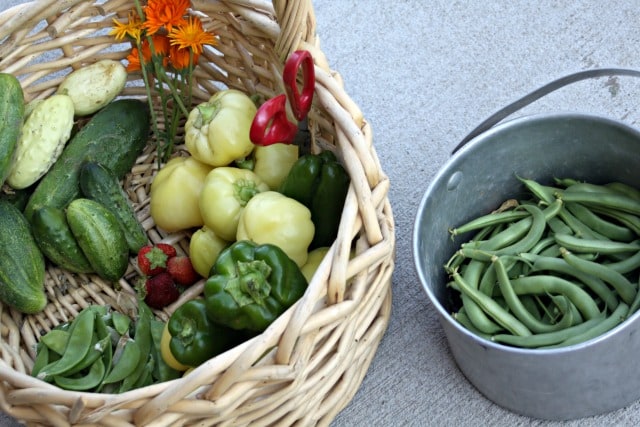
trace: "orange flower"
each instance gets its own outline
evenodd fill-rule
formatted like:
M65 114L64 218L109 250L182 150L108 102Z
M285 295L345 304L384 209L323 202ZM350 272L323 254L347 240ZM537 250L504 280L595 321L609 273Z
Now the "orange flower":
M213 45L217 44L217 40L213 34L205 31L200 20L196 17L190 17L188 21L183 25L174 28L170 31L169 36L171 40L171 45L177 46L181 49L191 49L194 53L198 55L202 53L204 44Z
M177 70L182 70L188 68L191 64L191 51L188 49L183 49L173 44L170 48L170 54L169 52L170 61L173 67ZM196 64L198 61L199 55L194 53L193 56L193 64Z
M190 0L149 0L144 12L146 19L143 25L149 35L157 33L160 29L165 28L167 32L171 32L174 27L182 25L186 22L184 16L190 4Z
M170 49L170 43L168 37L160 35L155 35L151 37L156 57L163 57L163 67L168 64L168 56ZM139 52L138 48L134 47L127 58L128 62L127 71L132 72L141 70L141 66ZM145 65L151 62L152 56L152 51L148 39L144 39L140 45L142 53L142 57Z
M140 42L140 39L142 31L142 22L138 15L132 11L130 11L128 16L128 20L125 24L114 18L113 20L114 28L108 33L114 36L118 40L122 40L128 36L132 38L138 42Z

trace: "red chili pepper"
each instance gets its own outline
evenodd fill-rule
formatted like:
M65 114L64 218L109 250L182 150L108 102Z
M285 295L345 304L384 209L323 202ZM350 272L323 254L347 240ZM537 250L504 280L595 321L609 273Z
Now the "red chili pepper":
M291 143L293 139L298 131L298 126L288 120L285 104L287 100L286 95L282 94L267 101L258 109L250 129L250 138L254 144L264 146L271 145L277 143Z

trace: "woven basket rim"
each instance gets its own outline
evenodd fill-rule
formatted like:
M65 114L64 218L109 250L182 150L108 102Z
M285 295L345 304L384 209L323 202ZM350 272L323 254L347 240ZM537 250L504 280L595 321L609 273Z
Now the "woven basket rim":
M216 88L215 79L223 79L225 87L259 91L266 97L280 91L278 80L284 58L295 49L308 49L314 57L317 82L314 105L308 116L317 149L332 149L344 163L352 179L341 222L339 235L320 265L304 296L261 334L198 366L188 376L115 395L62 390L16 369L17 360L30 360L26 347L33 344L14 319L33 329L52 319L22 318L16 311L0 305L0 318L11 323L0 339L0 409L34 425L88 423L130 425L182 424L192 422L269 424L273 422L311 424L328 424L353 397L364 377L388 323L391 309L391 282L395 253L395 235L393 215L388 196L390 184L376 155L370 126L356 103L346 94L340 74L331 68L319 44L311 0L237 0L221 2L193 1L193 8L211 19L224 35L231 38L202 62L201 99ZM91 48L105 41L99 37L90 40L90 33L133 3L129 0L68 1L36 0L14 6L0 13L0 70L19 75L28 99L49 96L63 75L83 63L106 57L123 59L124 53ZM76 313L100 292L99 299L108 300L99 279L92 278L78 287L76 297L58 301L57 319ZM189 235L158 231L146 217L150 240L183 244ZM132 177L131 197L142 194L152 175ZM198 295L204 285L202 280L186 292L180 302ZM178 306L178 302L155 315L164 320ZM60 269L49 267L49 275L70 280ZM142 96L133 85L128 85L124 96ZM123 288L131 297L133 288L124 280ZM48 52L62 52L58 58L47 59ZM9 348L16 344L24 348L17 352ZM61 40L76 48L60 46Z

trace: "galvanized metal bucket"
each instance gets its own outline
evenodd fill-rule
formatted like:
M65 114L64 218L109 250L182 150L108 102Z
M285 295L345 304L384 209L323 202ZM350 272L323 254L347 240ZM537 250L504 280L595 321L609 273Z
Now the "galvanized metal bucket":
M507 108L483 124L484 128L463 143L430 183L418 208L413 235L414 260L418 275L432 306L437 312L455 361L468 380L483 394L495 403L516 413L540 419L567 420L600 414L624 407L640 398L640 313L635 314L616 328L593 340L561 349L529 350L500 345L474 335L452 318L446 286L447 278L443 266L459 245L472 236L461 236L453 242L447 229L493 210L506 199L520 197L524 191L515 174L549 184L554 177L570 177L597 183L620 181L640 187L640 131L614 120L582 114L549 114L520 118L493 126L492 121L498 121L510 112ZM539 92L528 101L544 94Z

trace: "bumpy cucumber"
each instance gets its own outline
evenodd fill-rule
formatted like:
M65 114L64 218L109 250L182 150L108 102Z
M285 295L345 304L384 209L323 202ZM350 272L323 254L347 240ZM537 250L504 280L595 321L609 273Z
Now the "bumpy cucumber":
M16 77L7 73L0 73L0 92L2 95L0 98L0 186L2 186L10 172L23 123L24 111L24 94L21 85Z
M0 252L0 301L24 313L32 314L42 311L48 302L44 290L45 260L32 235L29 224L22 213L10 202L0 199Z
M125 67L121 62L109 59L104 59L95 63L78 69L67 75L59 86L57 93L69 95L73 101L76 116L85 116L94 113L104 107L110 102L122 91L125 86L127 78L127 72Z
M68 205L66 212L67 220L71 230L79 245L95 272L104 279L113 282L119 280L127 270L129 249L124 234L115 215L103 205L93 200L85 198L77 198Z
M61 209L47 206L39 209L33 214L31 225L35 240L39 248L48 259L55 264L69 271L81 273L90 273L94 270L76 240L68 224L65 212Z
M120 179L130 170L146 144L150 127L150 116L147 104L142 101L133 99L119 99L112 102L94 115L71 139L56 162L38 184L25 209L25 215L29 221L34 211L44 206L51 206L64 209L71 201L80 196L79 177L81 165L88 161L97 161L110 169Z
M145 245L148 243L148 238L144 229L138 220L131 204L117 177L111 171L111 170L96 162L87 162L82 166L80 174L80 185L83 195L102 204L115 214L124 232L130 251L135 254Z
M22 189L30 186L42 177L57 160L70 137L74 122L74 109L73 102L68 95L52 95L36 106L26 119L22 128L22 132L17 144L14 161L10 173L7 178L7 184L16 189Z

